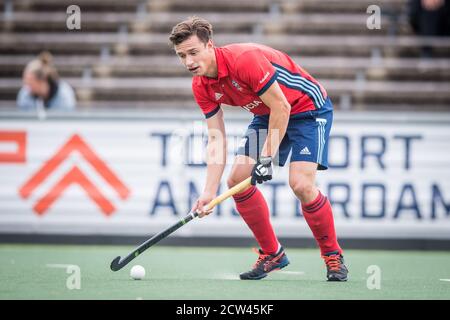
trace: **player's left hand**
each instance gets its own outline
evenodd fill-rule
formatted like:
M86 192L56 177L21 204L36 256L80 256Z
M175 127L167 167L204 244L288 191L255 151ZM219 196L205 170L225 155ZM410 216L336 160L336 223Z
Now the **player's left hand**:
M251 185L255 185L256 183L260 184L266 181L268 181L272 179L272 158L270 157L263 157L261 156L258 161L255 165L252 171Z

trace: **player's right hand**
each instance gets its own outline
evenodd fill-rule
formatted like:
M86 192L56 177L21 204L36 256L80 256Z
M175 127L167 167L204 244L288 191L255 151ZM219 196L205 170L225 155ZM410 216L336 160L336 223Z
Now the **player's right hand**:
M213 210L214 209L208 210L206 210L206 206L215 198L215 195L211 194L203 193L197 200L192 208L191 212L197 212L200 219L206 215L209 215Z
M251 185L256 185L256 183L260 184L266 181L268 181L272 179L272 158L270 157L263 157L261 156L256 164L254 165L251 176L252 176L251 181Z

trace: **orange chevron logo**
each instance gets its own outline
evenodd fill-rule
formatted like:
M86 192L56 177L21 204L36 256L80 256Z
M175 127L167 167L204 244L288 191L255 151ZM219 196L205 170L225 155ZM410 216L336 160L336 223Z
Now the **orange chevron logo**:
M120 198L124 200L129 196L130 191L124 184L105 163L102 159L98 157L92 149L79 135L75 134L31 177L19 190L21 197L26 199L76 150L86 161L90 163L95 170L117 193ZM105 215L110 216L116 209L110 200L104 196L101 192L75 164L55 185L53 185L50 189L43 197L38 200L32 209L39 215L43 215L64 192L67 188L73 184L79 185L87 194L91 200L95 202Z

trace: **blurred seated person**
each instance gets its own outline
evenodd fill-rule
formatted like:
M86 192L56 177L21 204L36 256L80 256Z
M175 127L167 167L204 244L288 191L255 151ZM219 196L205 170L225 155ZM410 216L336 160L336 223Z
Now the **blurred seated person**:
M409 21L412 28L415 33L420 36L450 36L450 0L409 0ZM432 47L422 47L422 56L427 57L431 57L432 53Z
M76 106L76 100L74 91L68 83L59 79L57 71L52 62L52 55L48 52L42 52L38 57L27 64L23 73L23 86L20 90L17 97L17 105L20 110L31 111L49 110L62 111L67 111L74 110Z

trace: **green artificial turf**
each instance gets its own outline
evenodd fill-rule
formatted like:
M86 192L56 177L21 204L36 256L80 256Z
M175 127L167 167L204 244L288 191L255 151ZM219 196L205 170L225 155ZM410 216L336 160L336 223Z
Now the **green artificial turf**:
M0 245L0 299L191 299L211 299L216 300L241 299L450 299L450 281L440 279L450 279L450 253L426 251L399 251L345 250L346 263L350 271L348 283L325 282L325 267L318 250L285 248L291 264L283 270L271 273L267 278L259 281L241 281L238 277L239 273L248 270L258 257L249 249L238 248L184 247L156 246L145 252L120 271L112 272L109 268L111 260L118 255L124 256L134 247L118 246L19 245ZM50 267L55 264L77 265L80 269L80 289L67 289L67 278L74 279L72 273L66 273L66 269ZM131 280L129 272L134 264L143 265L147 273L143 280ZM381 272L380 287L370 290L367 284L377 285L372 273L366 273L371 265L377 266Z

